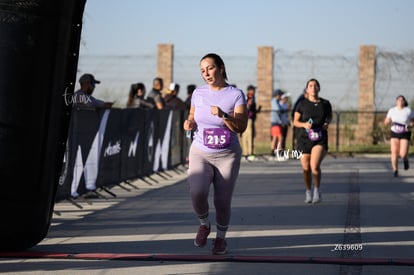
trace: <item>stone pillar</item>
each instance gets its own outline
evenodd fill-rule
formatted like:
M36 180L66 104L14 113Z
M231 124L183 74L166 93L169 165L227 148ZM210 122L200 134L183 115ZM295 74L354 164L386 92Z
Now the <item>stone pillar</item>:
M270 114L271 102L273 87L273 72L274 56L273 47L269 46L258 47L257 70L257 88L256 92L257 106L262 106L262 112L258 114L256 122L256 134L255 141L260 142L269 142L269 151L270 149Z
M161 77L163 79L164 85L164 91L168 88L170 83L173 82L173 44L160 44L158 45L157 66L157 77Z
M375 82L376 52L376 46L368 45L370 46L361 46L359 56L359 92L358 115L358 126L355 135L357 144L372 144L373 140L372 133L374 124L375 98Z

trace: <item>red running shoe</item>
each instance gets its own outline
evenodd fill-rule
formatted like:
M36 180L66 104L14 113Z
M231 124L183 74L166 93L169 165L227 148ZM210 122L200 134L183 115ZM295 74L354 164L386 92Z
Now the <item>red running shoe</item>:
M209 236L210 230L210 224L208 227L205 225L201 225L198 230L196 237L194 241L194 245L198 247L203 247L206 245L208 234Z
M216 255L222 255L227 253L226 247L227 249L227 243L225 239L219 238L218 237L213 241L214 247L213 245L212 253Z

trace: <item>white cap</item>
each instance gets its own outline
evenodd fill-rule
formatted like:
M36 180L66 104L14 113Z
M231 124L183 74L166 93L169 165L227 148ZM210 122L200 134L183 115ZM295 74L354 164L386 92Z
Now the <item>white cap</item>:
M290 96L290 93L285 93L280 97L283 98L281 99L286 98Z

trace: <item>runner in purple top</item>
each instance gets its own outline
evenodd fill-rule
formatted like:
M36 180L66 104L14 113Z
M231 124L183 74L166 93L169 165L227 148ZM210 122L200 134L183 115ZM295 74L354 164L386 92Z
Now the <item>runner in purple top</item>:
M212 114L211 106L218 106L225 114L233 114L236 106L242 106L245 102L245 98L242 91L229 85L229 86L223 88L219 91L212 90L208 84L203 86L199 87L194 91L192 99L192 104L195 108L194 118L197 123L197 128L195 129L194 144L200 149L207 152L216 152L225 150L239 142L239 140L236 132L232 131L227 127L223 118Z
M188 179L193 207L200 221L200 226L193 244L199 247L205 246L210 231L209 210L208 200L210 184L214 186L214 203L216 211L216 225L217 231L213 246L213 254L225 254L227 245L225 238L230 220L231 210L231 201L234 188L239 172L241 156L241 148L239 144L238 135L246 129L248 118L245 97L242 91L228 84L224 62L218 54L210 53L203 57L200 62L201 74L207 85L196 88L192 96L191 105L188 117L183 126L186 131L194 130L194 139L190 148L189 159Z

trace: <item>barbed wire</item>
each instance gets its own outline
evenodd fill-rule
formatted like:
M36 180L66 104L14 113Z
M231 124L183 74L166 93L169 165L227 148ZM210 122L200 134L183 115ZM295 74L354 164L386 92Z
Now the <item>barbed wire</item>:
M301 94L308 79L317 78L321 84L321 96L331 101L333 108L337 110L357 110L359 94L359 75L358 70L359 56L357 51L343 55L320 55L305 51L291 52L277 48L274 52L274 89L280 88L290 93L293 101ZM81 55L79 60L78 77L85 72L92 73L102 82L96 90L96 96L104 99L119 102L118 107L124 107L127 97L130 85L137 82L143 82L149 91L152 85L153 78L157 76L157 55ZM394 105L396 96L403 93L409 101L414 87L414 51L394 52L377 48L376 59L375 104L376 110L383 111ZM256 85L257 73L257 56L224 56L226 67L229 77L229 82L244 90L250 84ZM174 56L173 81L179 83L182 87L179 96L184 99L186 95L185 86L189 84L203 85L198 66L200 57L181 53Z
M412 96L414 88L414 50L403 52L404 53L388 51L377 47L376 60L376 81L375 85L376 93L375 102L377 108L388 105L388 107L395 105L395 98L400 94L404 94L409 101L413 98Z

